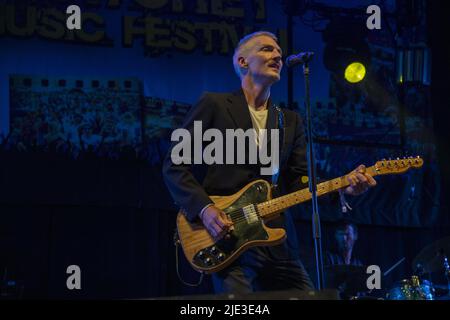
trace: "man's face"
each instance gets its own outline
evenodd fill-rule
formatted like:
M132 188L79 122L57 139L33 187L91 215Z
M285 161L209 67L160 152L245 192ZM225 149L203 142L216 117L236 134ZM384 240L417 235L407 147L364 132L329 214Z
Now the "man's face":
M354 244L357 239L357 237L351 225L349 225L343 230L337 230L335 236L337 243L339 251L347 251L353 249Z
M251 39L247 44L248 50L246 56L242 62L246 65L248 71L251 77L260 81L265 82L273 83L280 80L280 74L283 64L281 59L282 57L282 53L281 49L275 40L268 36L263 35Z

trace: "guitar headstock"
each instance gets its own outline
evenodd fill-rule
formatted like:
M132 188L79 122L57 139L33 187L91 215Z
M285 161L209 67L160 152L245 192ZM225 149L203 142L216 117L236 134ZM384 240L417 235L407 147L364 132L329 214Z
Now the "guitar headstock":
M398 158L393 160L386 160L384 159L376 162L374 166L375 170L379 175L388 174L398 174L403 173L407 171L412 168L421 168L423 165L423 159L419 156L415 157Z

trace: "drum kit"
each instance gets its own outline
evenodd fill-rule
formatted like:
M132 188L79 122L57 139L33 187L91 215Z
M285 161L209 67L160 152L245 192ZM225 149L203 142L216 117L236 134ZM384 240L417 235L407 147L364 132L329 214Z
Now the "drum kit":
M372 290L368 290L366 282L370 275L366 271L368 266L338 265L325 266L324 270L326 287L331 288L337 288L341 294L342 299L359 300L450 300L450 269L448 259L450 256L450 237L446 237L431 244L420 251L413 261L412 265L412 269L414 273L410 278L397 281L387 290L380 290L376 293ZM425 277L433 273L442 276L446 279L446 284L434 284ZM385 276L404 260L404 258L383 274Z

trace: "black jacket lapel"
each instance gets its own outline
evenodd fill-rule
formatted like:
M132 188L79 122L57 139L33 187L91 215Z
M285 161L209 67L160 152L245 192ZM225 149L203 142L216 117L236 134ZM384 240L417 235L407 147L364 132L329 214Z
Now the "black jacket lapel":
M269 97L268 106L268 115L266 127L267 131L267 146L268 150L272 151L272 145L271 147L272 141L271 129L279 129L278 117L278 113L270 98ZM277 150L274 152L279 152L279 164L282 160L282 156L281 151L281 146L279 145ZM278 133L279 144L282 143L281 135L283 134L283 130L279 130Z
M253 127L249 110L248 109L248 104L243 93L242 88L230 94L227 99L229 103L228 105L228 109L236 125L236 128L241 128L245 130ZM277 113L274 106L272 106L272 101L269 97L268 104L268 115L266 127L268 131L270 142L270 129L278 128L277 119Z
M241 88L228 96L227 100L229 101L227 108L231 116L235 123L236 128L240 128L245 131L253 127L247 101L246 102L245 96Z
M270 98L269 97L268 106L268 114L266 127L268 136L268 140L270 143L271 137L271 133L270 135L271 129L279 128L278 127L278 121L277 112L275 108L272 104L272 102Z

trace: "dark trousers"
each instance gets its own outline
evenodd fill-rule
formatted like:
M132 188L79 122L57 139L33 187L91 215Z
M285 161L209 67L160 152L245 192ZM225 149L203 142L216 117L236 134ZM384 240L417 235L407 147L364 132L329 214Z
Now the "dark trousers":
M299 290L313 290L314 286L302 263L299 259L295 260L276 260L270 253L268 247L258 247L245 251L235 262L225 269L212 275L213 282L215 293L226 293L243 294L258 291Z

